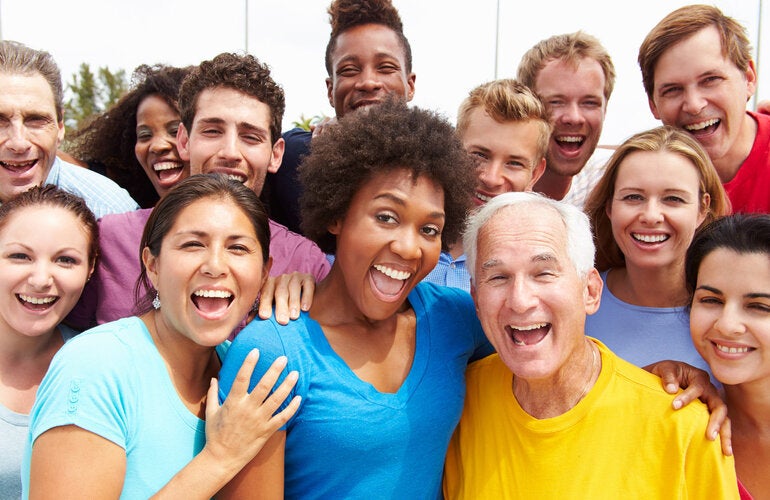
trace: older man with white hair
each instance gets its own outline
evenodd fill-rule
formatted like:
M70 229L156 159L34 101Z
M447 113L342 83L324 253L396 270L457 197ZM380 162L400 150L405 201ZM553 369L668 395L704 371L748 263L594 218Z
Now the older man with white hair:
M486 335L498 353L472 364L467 371L467 395L463 415L448 451L444 486L446 498L620 498L739 498L732 457L723 456L718 443L704 438L708 417L706 408L698 402L675 412L658 378L618 358L601 343L584 335L585 316L598 310L603 283L593 265L594 248L588 220L578 208L531 193L510 193L498 196L470 218L464 241L477 311Z

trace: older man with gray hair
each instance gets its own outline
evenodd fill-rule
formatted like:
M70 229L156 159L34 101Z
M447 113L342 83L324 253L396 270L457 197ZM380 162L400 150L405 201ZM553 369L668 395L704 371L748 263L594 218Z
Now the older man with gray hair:
M60 71L49 53L32 49L20 43L6 40L0 42L0 127L0 203L7 201L15 195L37 185L52 184L83 198L97 218L110 213L121 213L134 210L139 207L126 191L109 179L99 174L63 161L57 157L57 150L64 138L63 105L63 92Z
M593 265L594 246L587 217L576 207L532 193L510 193L497 196L470 218L464 240L477 311L486 335L498 353L472 364L467 371L467 393L463 416L450 444L447 457L444 490L447 498L620 498L739 498L732 457L723 456L718 443L704 438L708 417L706 408L699 401L675 412L658 378L618 358L601 343L584 335L585 316L598 310L603 283Z

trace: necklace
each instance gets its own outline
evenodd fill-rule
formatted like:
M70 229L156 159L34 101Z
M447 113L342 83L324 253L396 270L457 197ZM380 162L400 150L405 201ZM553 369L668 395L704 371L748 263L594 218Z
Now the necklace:
M585 386L575 401L571 406L572 408L579 403L585 396L592 386L594 370L597 363L597 359L596 348L592 344L590 340L586 339L592 354L592 360L589 369L589 376Z

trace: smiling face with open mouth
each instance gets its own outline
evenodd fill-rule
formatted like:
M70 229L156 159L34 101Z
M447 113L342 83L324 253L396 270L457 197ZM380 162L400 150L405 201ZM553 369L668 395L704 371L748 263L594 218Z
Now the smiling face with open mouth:
M586 278L581 278L567 253L566 228L564 222L554 208L539 204L525 204L501 209L481 229L478 234L474 284L472 289L480 321L487 336L505 364L518 377L525 379L546 379L563 375L570 370L569 361L575 354L584 352L585 338L584 334L585 316L597 310L601 291L601 279L593 268Z
M0 287L3 291L0 295L0 328L25 336L36 336L50 333L73 308L81 294L90 273L88 254L89 248L89 237L83 225L75 215L64 208L42 205L17 209L8 217L0 230Z
M201 346L216 346L227 338L240 321L244 319L254 302L268 269L263 263L262 251L253 226L246 214L231 200L211 197L198 200L180 211L174 224L162 241L160 253L155 258L146 247L143 256L149 277L158 293L162 305L155 319L168 331L176 332Z
M347 301L351 304L350 310L357 310L368 320L382 320L390 317L402 307L409 293L437 263L441 248L441 234L444 224L444 192L440 186L423 175L415 180L409 170L397 169L376 174L357 191L351 202L345 217L329 229L337 238L337 255L330 277L341 276Z
M197 98L195 114L190 132L181 126L178 135L178 145L181 158L189 163L193 174L221 173L244 184L259 195L262 190L267 172L275 173L280 166L284 149L284 141L279 137L274 145L271 141L270 126L272 119L270 107L255 97L229 87L214 87L201 91Z
M733 385L759 381L764 385L770 376L770 255L762 253L740 253L719 247L704 257L700 265L690 315L690 324L692 340L700 355L708 362L714 376L723 383Z
M180 122L180 115L164 99L157 95L149 95L140 102L136 114L136 136L135 153L137 160L155 188L159 196L164 196L170 188L180 181L189 176L190 172L189 162L183 162L179 155L176 138Z
M64 136L64 124L57 119L56 107L53 92L44 77L38 73L27 75L0 73L0 153L0 202L5 201L35 185L41 185L45 180L54 162L57 149Z
M730 181L752 148L756 128L753 118L746 114L746 102L753 95L756 84L756 74L752 64L743 72L725 55L717 28L712 26L703 29L667 49L660 57L654 69L654 84L652 97L649 102L653 115L665 124L684 129L697 139L708 153L723 182Z
M698 171L691 161L679 154L668 151L637 151L627 155L619 166L612 198L607 208L614 238L625 258L626 267L655 268L672 267L675 272L681 272L685 254L696 230L705 218L708 205L708 194L701 195L699 191L700 181Z

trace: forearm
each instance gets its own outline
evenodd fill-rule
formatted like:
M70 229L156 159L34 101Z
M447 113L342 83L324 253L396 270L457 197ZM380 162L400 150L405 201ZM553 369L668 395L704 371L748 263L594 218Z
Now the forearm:
M204 499L210 499L240 471L245 464L234 460L223 460L214 457L207 446L189 463L182 469L160 490L151 498L156 499L176 499L180 498L191 499L199 498Z

